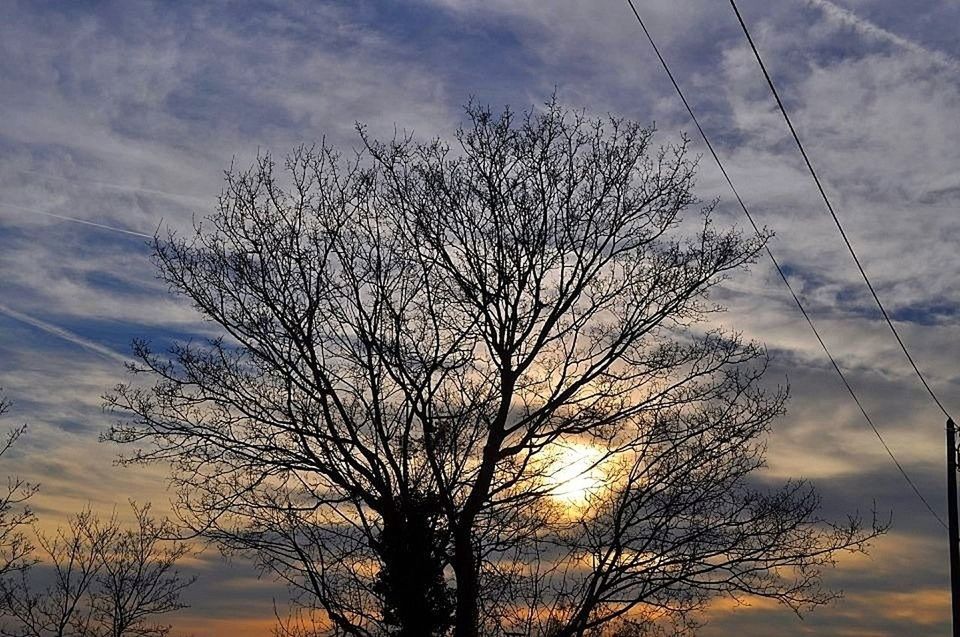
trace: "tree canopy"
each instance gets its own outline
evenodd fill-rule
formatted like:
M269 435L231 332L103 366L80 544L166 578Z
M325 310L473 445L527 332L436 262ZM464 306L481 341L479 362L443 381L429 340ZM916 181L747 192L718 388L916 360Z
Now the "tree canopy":
M802 480L767 489L749 479L763 463L764 438L785 405L786 391L762 383L768 356L762 347L718 326L708 293L727 276L752 262L766 239L715 227L712 204L695 211L694 167L684 145L653 147L654 130L618 117L594 119L551 103L523 115L471 105L453 144L402 137L377 142L360 127L361 149L345 157L329 146L297 148L281 165L262 155L249 170L230 170L217 210L189 236L157 235L153 246L160 275L221 331L221 339L176 344L162 353L139 341L135 377L107 399L120 418L107 437L136 448L127 461L171 461L182 513L194 528L226 549L252 553L264 569L290 585L296 603L315 616L317 631L343 635L586 635L615 626L641 634L666 622L682 630L714 595L757 595L774 598L798 610L832 598L821 586L820 572L841 549L860 550L877 531L854 518L837 525L819 518L817 493Z

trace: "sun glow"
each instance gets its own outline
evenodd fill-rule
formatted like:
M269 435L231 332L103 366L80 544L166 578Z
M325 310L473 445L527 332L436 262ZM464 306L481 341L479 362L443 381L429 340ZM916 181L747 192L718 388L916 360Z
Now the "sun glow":
M604 451L596 446L577 443L566 443L555 447L551 452L548 466L543 480L550 490L550 496L560 503L571 508L583 508L604 487L606 477L602 466L604 461Z

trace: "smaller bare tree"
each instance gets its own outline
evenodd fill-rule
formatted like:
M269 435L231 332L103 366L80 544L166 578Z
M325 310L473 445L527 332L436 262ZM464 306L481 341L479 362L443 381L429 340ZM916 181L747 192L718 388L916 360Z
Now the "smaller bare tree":
M34 569L24 567L17 578L2 583L0 635L7 637L164 637L172 626L152 623L153 618L187 607L181 600L181 593L196 579L182 576L175 565L188 551L187 545L178 542L168 543L175 530L169 522L152 518L149 505L141 507L132 504L135 522L132 528L125 529L115 515L104 521L87 510L73 516L67 525L51 535L37 532L37 542L41 555L40 563L50 569L49 584L37 586Z
M16 477L8 477L6 487L0 493L0 580L27 568L31 564L33 547L24 530L34 519L33 513L25 503L36 491L38 486ZM25 424L10 430L0 444L0 457L7 453L27 429ZM0 394L0 416L9 410L11 403Z

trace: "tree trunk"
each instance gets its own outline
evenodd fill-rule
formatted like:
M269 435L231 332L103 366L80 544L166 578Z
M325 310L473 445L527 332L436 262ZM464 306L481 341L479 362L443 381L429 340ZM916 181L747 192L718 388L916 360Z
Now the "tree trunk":
M454 637L478 637L479 633L478 628L478 569L471 539L470 526L457 528L454 538L454 555L453 566L457 581L456 596L456 612Z

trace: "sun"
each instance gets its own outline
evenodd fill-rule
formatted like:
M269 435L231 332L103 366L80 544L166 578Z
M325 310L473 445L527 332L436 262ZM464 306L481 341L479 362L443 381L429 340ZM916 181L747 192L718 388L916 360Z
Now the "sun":
M581 508L588 504L591 498L601 490L605 483L605 476L603 470L604 450L592 445L577 443L564 443L555 445L550 451L548 463L543 480L549 489L549 495L559 503L571 508Z

